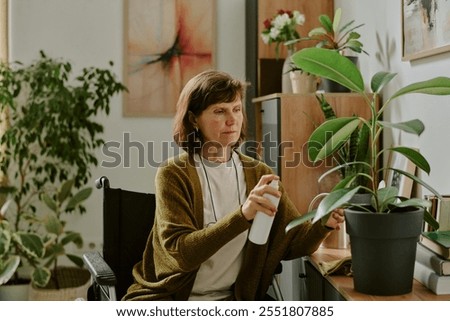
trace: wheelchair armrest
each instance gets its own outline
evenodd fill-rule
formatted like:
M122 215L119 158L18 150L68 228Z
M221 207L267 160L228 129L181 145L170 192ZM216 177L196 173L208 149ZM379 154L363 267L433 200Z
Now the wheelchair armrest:
M101 254L97 252L91 252L83 254L83 259L86 264L87 268L91 274L92 279L93 278L94 282L101 286L114 286L117 282L115 274L109 266L105 261Z

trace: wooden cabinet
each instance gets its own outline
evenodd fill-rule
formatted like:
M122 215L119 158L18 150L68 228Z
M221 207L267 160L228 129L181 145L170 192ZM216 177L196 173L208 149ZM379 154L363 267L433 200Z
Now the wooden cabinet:
M317 181L320 175L327 169L332 168L330 162L324 162L318 166L313 166L307 156L307 140L315 127L323 122L324 118L315 94L273 94L253 99L255 110L256 141L260 143L260 154L268 165L274 168L280 177L291 199L301 213L306 213L311 202L316 195L323 191L329 191L329 187L324 184L319 185ZM356 115L366 118L370 118L370 111L363 97L355 93L324 93L326 99L334 109L338 117Z

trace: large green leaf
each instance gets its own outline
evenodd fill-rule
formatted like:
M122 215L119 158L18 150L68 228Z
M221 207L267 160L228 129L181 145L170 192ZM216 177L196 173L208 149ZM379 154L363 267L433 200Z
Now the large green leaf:
M396 147L390 148L390 150L397 152L403 155L411 161L419 168L426 172L428 174L430 174L431 168L428 162L422 154L417 150L416 149L403 146L400 146Z
M385 85L391 81L397 74L396 73L382 72L377 72L372 78L371 82L371 86L372 92L377 93L381 92L381 91Z
M404 175L411 179L417 183L421 185L427 189L432 193L438 197L438 198L442 198L442 195L435 189L427 183L418 177L408 172L398 169L393 169L396 171L403 175Z
M333 191L323 198L319 205L315 216L312 223L314 223L334 210L338 208L342 207L348 203L354 195L360 190L359 186L350 190L346 188Z
M301 69L312 74L335 81L355 92L363 93L365 89L362 76L356 65L349 59L332 50L321 48L305 48L295 53L291 58L294 63Z
M390 98L391 100L402 95L412 93L418 93L434 95L450 95L450 78L446 77L438 77L424 81L414 83L400 89Z
M431 206L431 202L425 199L415 198L411 198L409 199L403 200L400 202L395 204L396 207L404 208L409 207L413 207L428 208Z
M341 117L339 118L331 119L323 123L317 128L314 131L311 135L308 142L308 154L309 158L312 162L316 162L322 160L331 155L343 145L349 138L352 133L359 125L361 121L358 117Z
M316 210L314 210L301 216L296 218L289 222L285 229L286 234L287 233L294 228L314 218L316 214Z
M402 130L402 131L418 135L419 136L421 135L425 128L423 122L418 119L414 119L409 121L397 123L392 123L384 121L379 121L379 122L383 127L394 128Z
M396 202L399 191L397 187L389 186L391 187L387 187L379 189L378 190L377 194L378 206L380 212L384 212L389 206L391 204Z

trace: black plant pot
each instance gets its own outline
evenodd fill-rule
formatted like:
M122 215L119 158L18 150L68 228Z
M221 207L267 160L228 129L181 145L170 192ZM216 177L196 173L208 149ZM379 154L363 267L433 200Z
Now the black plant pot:
M349 234L352 259L352 266L354 281L354 289L359 292L374 295L399 295L408 293L412 291L415 258L418 238L422 230L423 214L423 209L415 209L411 212L405 212L388 214L368 213L347 209L345 211L347 233Z
M320 90L321 88L324 92L337 93L346 93L350 92L350 89L338 83L328 79L322 77L321 81ZM356 66L358 62L358 57L354 56L347 56Z

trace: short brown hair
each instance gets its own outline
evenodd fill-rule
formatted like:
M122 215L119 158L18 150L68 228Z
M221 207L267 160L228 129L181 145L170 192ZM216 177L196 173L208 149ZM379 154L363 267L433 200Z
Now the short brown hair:
M233 78L225 72L213 70L207 70L197 75L188 81L181 92L177 104L177 108L174 120L173 135L175 142L184 149L189 152L194 152L200 147L196 141L195 130L189 119L189 112L192 112L195 116L199 116L203 111L213 104L233 102L239 96L243 104L243 108L242 112L244 117L242 125L240 138L236 145L240 145L244 140L246 135L247 120L244 107L245 99L245 92L248 85L244 82Z

